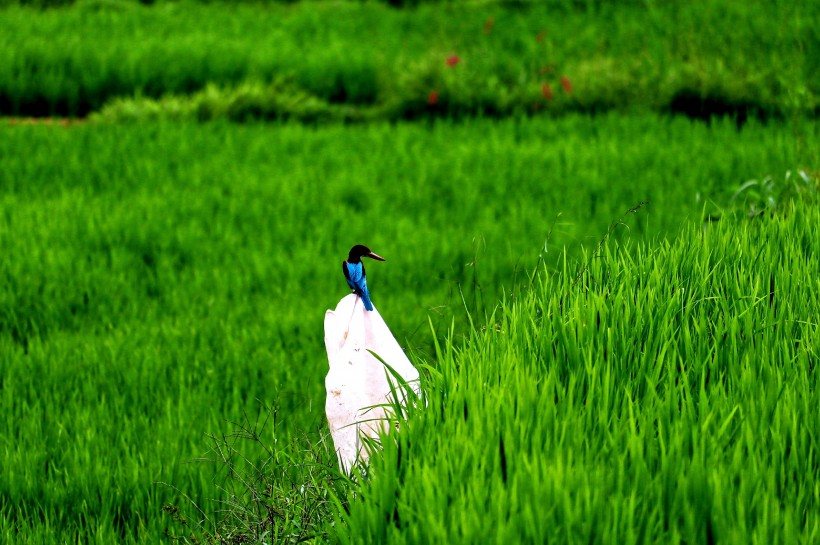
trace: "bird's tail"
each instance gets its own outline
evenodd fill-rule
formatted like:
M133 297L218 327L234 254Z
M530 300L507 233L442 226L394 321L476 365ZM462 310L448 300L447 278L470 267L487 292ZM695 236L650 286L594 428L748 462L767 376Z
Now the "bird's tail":
M367 290L361 290L359 293L365 308L368 311L373 311L373 306L369 294Z

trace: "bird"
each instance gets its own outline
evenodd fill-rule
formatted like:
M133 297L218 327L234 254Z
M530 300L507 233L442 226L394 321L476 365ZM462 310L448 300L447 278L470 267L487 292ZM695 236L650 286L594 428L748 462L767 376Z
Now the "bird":
M343 262L343 273L350 288L362 299L364 306L367 311L372 311L373 307L366 281L366 274L361 258L366 257L380 261L385 261L384 258L374 253L366 246L359 244L352 247L349 253L347 260Z

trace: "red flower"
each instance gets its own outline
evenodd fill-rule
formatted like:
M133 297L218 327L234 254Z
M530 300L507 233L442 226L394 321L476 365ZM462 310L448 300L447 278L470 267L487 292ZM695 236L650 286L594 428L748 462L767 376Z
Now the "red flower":
M456 66L460 61L460 59L457 55L453 54L449 56L448 56L445 62L446 62L447 66L452 67Z
M549 101L553 100L554 96L553 92L550 86L546 83L542 83L541 90L542 95L545 99Z
M438 102L439 98L439 93L435 90L431 90L428 96L427 103L427 104L431 106L435 106Z
M565 76L561 76L560 81L561 85L563 89L567 94L571 94L572 92L572 85L569 79Z
M483 30L484 34L490 34L492 31L495 21L496 20L492 17L491 17L486 20Z

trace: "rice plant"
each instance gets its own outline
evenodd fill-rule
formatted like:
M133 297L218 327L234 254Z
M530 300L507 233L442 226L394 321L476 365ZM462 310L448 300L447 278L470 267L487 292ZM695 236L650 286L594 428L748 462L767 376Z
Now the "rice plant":
M485 330L474 329L466 345L450 340L440 345L427 384L428 407L407 422L395 441L384 441L382 457L372 460L371 478L336 516L340 543L815 543L820 537L820 481L817 371L820 305L816 243L820 216L815 206L793 205L784 214L753 223L724 223L709 228L691 227L674 239L626 247L611 243L583 269L579 283L570 260L558 271L542 269L532 290L522 299L502 303Z

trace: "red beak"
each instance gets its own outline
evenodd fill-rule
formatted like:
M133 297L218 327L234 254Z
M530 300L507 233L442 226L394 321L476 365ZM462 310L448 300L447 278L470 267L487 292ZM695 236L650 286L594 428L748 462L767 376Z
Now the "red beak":
M386 260L382 257L372 252L371 252L365 256L375 260L381 261L385 261Z

